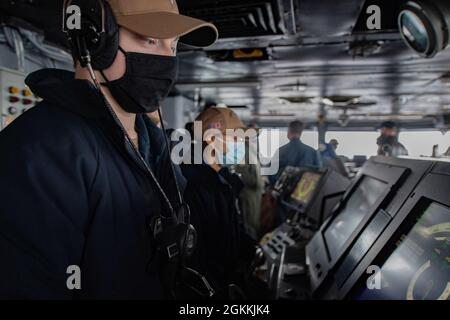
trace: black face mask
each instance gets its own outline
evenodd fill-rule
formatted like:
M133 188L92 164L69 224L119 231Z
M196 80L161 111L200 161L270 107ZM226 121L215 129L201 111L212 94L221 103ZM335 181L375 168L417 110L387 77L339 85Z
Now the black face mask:
M101 84L108 88L121 107L127 112L136 114L154 112L161 106L162 101L166 98L176 81L178 68L178 61L177 57L130 52L126 52L119 47L120 51L125 55L126 61L126 71L123 77L116 80L109 81L105 76L102 70L101 73L107 82Z

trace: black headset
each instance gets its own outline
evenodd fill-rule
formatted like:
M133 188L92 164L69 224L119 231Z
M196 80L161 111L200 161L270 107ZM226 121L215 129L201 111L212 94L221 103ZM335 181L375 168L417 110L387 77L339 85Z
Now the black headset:
M104 70L111 66L117 54L119 47L119 27L114 16L111 7L107 1L99 0L65 0L63 6L63 31L66 33L68 42L72 52L73 57L80 62L82 67L86 67L89 62L94 70ZM73 16L78 14L79 29L74 26L69 26L68 22ZM71 10L71 6L76 6L77 9Z
M88 68L94 81L96 81L93 70L103 70L108 68L112 65L119 50L119 27L111 7L106 0L65 0L63 6L63 31L66 35L73 56L81 65ZM185 259L190 257L194 252L197 238L195 229L190 223L190 211L188 206L184 203L175 173L173 163L171 162L173 176L178 194L180 205L176 213L172 212L172 216L162 216L154 220L151 227L154 237L167 263L162 275L163 281L170 284L166 286L166 294L176 299L173 277L187 278L200 280L203 285L187 285L201 296L211 297L214 293L205 278L194 270L183 267ZM134 146L114 113L105 98L105 104L131 144L137 155L146 166L161 194L173 211L171 204L159 183L138 150ZM69 20L74 19L74 15L78 15L79 28L75 25L69 25ZM164 133L167 150L170 157L170 147L167 135ZM158 110L163 132L165 132L160 110ZM178 268L181 262L182 269Z

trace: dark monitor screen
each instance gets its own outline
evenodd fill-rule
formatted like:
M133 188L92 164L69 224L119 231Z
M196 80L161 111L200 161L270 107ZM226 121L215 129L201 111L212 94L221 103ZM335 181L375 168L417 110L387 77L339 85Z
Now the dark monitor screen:
M308 205L316 190L322 176L321 173L306 171L302 176L291 195L291 199L300 204L304 206Z
M325 240L332 258L333 260L340 252L342 247L366 215L370 214L372 207L386 190L388 186L387 184L381 181L365 176L362 179L354 192L352 193L345 206L328 227L325 232Z
M381 288L368 289L365 283L354 298L364 300L438 300L449 300L450 294L450 208L433 203L419 216L413 228L406 233L402 234L395 245L394 250L380 268L380 282Z
M276 185L275 183L274 189L279 192L282 193L287 189L294 187L295 181L293 183L293 180L298 179L298 176L301 172L300 168L292 167L286 167L282 174L281 175L277 180Z

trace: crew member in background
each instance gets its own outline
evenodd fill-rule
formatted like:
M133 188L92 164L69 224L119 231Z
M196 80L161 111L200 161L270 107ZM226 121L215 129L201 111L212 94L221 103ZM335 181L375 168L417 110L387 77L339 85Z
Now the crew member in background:
M328 143L323 143L319 145L319 149L321 157L322 162L324 167L335 171L348 178L348 173L343 162L341 158L337 156L336 151L338 145L337 140L333 139Z
M339 141L338 143L337 139L331 139L329 142L329 143L333 148L335 152L336 152L339 145Z
M258 160L257 151L253 149L257 146L257 142L253 141L253 139L257 139L257 136L253 137L249 137L246 142L246 155L248 158L247 164L240 164L234 167L235 172L239 174L244 185L239 197L240 208L241 208L244 224L248 233L253 239L258 240L260 233L261 203L264 190L264 182L261 175L261 166Z
M407 156L408 152L406 148L398 140L398 127L395 122L391 121L385 121L380 126L380 136L377 140L378 149L377 154L379 155L393 157L403 156Z
M334 146L330 143L321 143L319 146L319 150L322 162L324 157L327 158L335 158L336 156L336 154Z
M300 140L303 132L304 126L303 122L297 120L292 122L289 124L287 136L290 142L280 148L272 159L272 162L278 162L278 173L269 177L270 183L274 185L279 176L287 166L300 167L320 168L322 166L319 153L311 147L305 144Z
M197 231L198 243L193 256L190 260L190 265L200 271L213 285L221 297L228 297L227 289L230 284L241 284L241 275L238 271L240 266L244 266L250 262L255 252L255 242L248 236L243 227L241 214L238 205L239 194L242 189L242 183L237 175L230 173L228 166L239 164L245 159L245 142L226 135L225 129L241 129L245 126L232 110L224 108L211 107L199 115L196 120L202 122L203 133L209 129L217 129L222 132L223 138L216 141L212 138L203 143L202 154L203 164L181 164L182 171L188 182L185 194L185 199L191 209L191 222ZM203 151L208 146L214 146L215 154L206 159L203 156ZM223 153L221 154L214 143L223 143ZM219 160L222 155L223 159Z
M169 205L177 206L177 194L169 156L164 144L164 134L143 114L156 111L176 80L177 68L176 48L178 40L191 45L206 46L215 43L218 31L209 23L180 15L175 0L116 0L104 2L105 14L96 16L99 26L104 16L106 25L102 47L91 56L95 76L101 84L97 89L89 72L77 60L75 73L63 70L49 69L40 70L28 76L26 82L33 92L43 98L43 102L31 109L0 133L0 196L0 299L165 299L160 265L155 258L157 252L153 232L149 227L151 220L171 211ZM89 12L101 12L96 1L73 2ZM182 190L184 182L179 168L175 167L175 173ZM82 282L69 288L71 274Z

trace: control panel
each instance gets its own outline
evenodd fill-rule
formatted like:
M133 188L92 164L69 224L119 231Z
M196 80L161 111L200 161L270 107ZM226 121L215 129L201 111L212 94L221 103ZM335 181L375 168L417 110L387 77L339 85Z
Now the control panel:
M315 233L315 231L311 229L311 225L308 224L303 220L293 226L286 222L272 232L264 236L260 242L261 245L264 252L272 261L276 261L280 258L282 253L285 248L294 246L302 243L307 242L312 238Z
M274 261L278 260L285 247L295 245L295 241L290 237L288 232L282 228L277 230L276 230L271 234L266 236L263 242L264 242L262 246L265 253Z
M25 84L25 74L17 71L3 68L0 68L0 111L1 117L0 126L0 130L2 130L18 117L32 107L38 103L40 99L32 93L30 89Z

